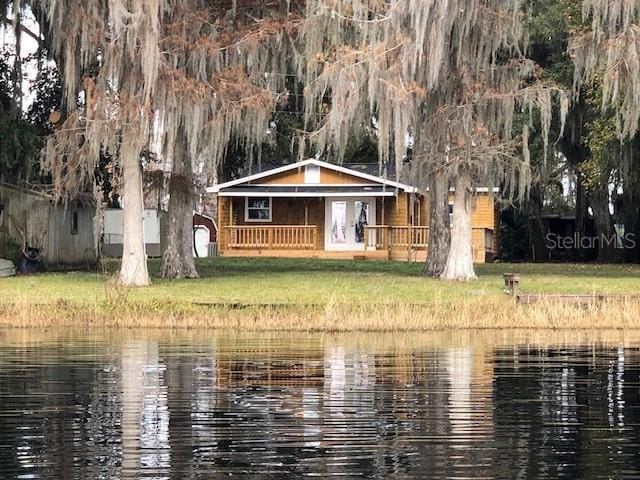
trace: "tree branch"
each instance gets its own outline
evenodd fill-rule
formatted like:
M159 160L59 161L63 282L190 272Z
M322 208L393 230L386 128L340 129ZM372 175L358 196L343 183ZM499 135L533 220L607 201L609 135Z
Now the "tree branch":
M39 45L42 45L43 39L38 35L34 32L23 25L20 25L20 31L33 39L38 42ZM0 22L11 25L13 25L13 20L3 15L0 18Z

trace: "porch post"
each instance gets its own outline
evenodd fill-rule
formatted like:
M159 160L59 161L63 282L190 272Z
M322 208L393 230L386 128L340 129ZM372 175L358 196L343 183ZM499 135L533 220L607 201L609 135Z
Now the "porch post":
M229 227L233 227L233 201L234 197L228 197L229 199ZM227 229L228 234L227 237L227 244L234 243L238 243L236 238L233 242L232 236L235 232L232 228L228 228L230 229Z

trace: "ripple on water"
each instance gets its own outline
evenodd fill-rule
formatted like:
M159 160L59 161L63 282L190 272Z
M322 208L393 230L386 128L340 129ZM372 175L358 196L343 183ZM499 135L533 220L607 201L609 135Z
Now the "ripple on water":
M3 334L0 345L0 478L124 478L214 478L226 476L297 478L301 476L357 478L640 478L640 351L633 341L592 341L583 336L572 341L529 341L521 337L496 341L490 332L458 339L428 335L292 335L200 333L186 336L66 332L53 337Z

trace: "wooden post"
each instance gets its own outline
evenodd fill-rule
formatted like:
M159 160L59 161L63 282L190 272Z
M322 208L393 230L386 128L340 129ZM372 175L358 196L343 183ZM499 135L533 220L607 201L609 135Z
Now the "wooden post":
M506 273L503 275L505 286L505 292L514 296L518 294L520 278L520 275L511 273Z
M392 229L390 226L386 226L385 229L385 241L386 247L390 254L391 246L391 241Z

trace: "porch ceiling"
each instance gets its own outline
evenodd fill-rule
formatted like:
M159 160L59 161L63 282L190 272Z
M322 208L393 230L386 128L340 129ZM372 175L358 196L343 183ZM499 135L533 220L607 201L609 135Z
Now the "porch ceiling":
M217 195L222 196L236 197L257 196L282 197L347 197L351 196L364 197L379 197L386 196L390 197L396 195L396 189L382 186L333 186L312 185L308 186L240 186L221 190Z

